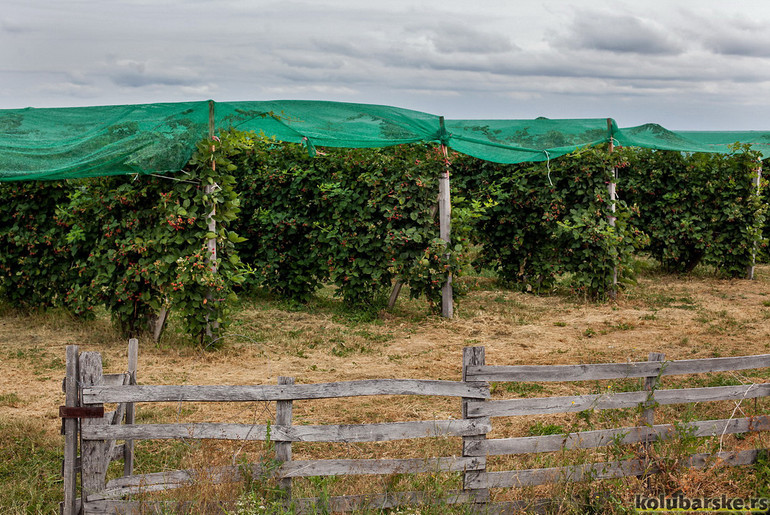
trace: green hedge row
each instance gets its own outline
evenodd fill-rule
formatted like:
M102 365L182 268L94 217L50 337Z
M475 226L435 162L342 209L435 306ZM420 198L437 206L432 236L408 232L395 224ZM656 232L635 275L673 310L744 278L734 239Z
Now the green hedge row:
M62 306L83 317L102 305L126 333L158 328L160 315L170 308L187 334L206 345L218 342L226 332L235 287L264 287L296 301L307 301L320 286L331 283L347 304L380 308L395 279L405 280L413 297L424 295L435 309L439 305L441 287L450 272L457 278L471 266L495 268L503 281L529 291L550 291L558 278L586 297L603 298L613 291L616 271L621 285L632 278L633 252L645 250L671 270L686 271L703 261L734 277L743 275L761 238L765 207L753 184L757 155L739 147L732 156L698 155L624 149L610 153L602 148L587 149L543 164L499 165L452 153L452 243L438 239L437 178L448 166L439 149L417 145L374 150L329 150L311 160L302 146L281 144L234 130L221 135L221 140L202 142L186 170L171 177L113 177L52 183L11 183L0 185L5 201L0 208L0 275L5 301L23 308ZM619 197L613 212L607 188L617 168ZM218 258L212 261L204 242L217 238ZM211 206L215 206L216 232L207 229Z
M247 239L239 248L243 261L252 267L251 284L265 287L298 301L305 300L324 283L334 283L338 295L351 305L382 306L395 278L409 282L412 297L425 295L432 306L439 306L442 285L448 272L458 274L467 260L467 238L457 232L450 247L439 238L438 218L434 216L437 200L437 177L447 166L436 150L418 146L407 146L376 150L330 151L311 159L301 146L257 142L242 164L238 182L243 212L236 229Z
M542 292L551 290L558 278L568 276L568 283L575 293L592 298L603 298L615 291L614 275L617 270L620 286L632 276L630 267L634 250L646 243L646 235L629 221L639 214L635 208L622 201L616 202L613 214L607 186L612 180L613 168L626 166L626 156L597 148L583 150L549 162L514 165L500 165L464 158L455 162L455 180L467 196L486 195L491 206L476 223L476 235L483 248L482 255L485 265L495 267L502 279L527 291ZM609 222L611 214L615 220L613 225Z
M211 344L220 338L226 326L233 285L239 282L240 262L233 246L240 239L228 228L236 217L238 202L234 189L233 166L227 157L247 140L228 137L224 142L202 142L186 170L172 180L145 176L120 176L59 182L6 183L0 186L5 202L0 208L0 270L3 294L7 302L20 308L63 307L80 316L88 317L96 307L103 306L126 335L157 328L159 314L172 306L185 332L202 343ZM217 237L219 255L213 262L206 253L205 239ZM216 205L217 232L209 233L207 219L210 205ZM206 193L205 184L218 184L212 193Z
M755 252L766 248L766 240L763 236L767 207L764 197L758 194L755 181L760 163L758 153L737 146L731 155L707 154L685 154L668 151L638 150L628 152L629 166L621 171L619 183L621 198L638 206L640 215L634 223L650 236L650 243L645 249L667 269L674 272L689 272L700 263L711 265L724 275L731 277L745 277L748 269L752 264Z

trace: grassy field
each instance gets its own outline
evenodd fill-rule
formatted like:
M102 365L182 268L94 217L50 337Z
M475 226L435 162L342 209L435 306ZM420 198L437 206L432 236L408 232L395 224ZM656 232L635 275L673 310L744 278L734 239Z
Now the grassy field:
M373 378L460 379L462 347L484 345L488 365L645 361L650 351L665 352L667 360L770 353L770 266L760 266L756 281L716 279L703 270L690 277L669 276L650 268L615 303L597 304L563 294L537 297L497 288L491 278L476 278L469 295L460 302L453 321L426 315L426 304L401 298L393 312L365 313L348 311L325 289L307 306L293 306L267 296L242 299L228 343L215 352L188 346L171 329L161 345L140 339L138 382L149 384L244 384L275 383L278 376L294 376L299 384ZM126 342L111 327L106 317L83 323L58 312L29 315L0 307L0 500L1 513L58 513L62 483L59 475L63 444L57 410L64 400L61 391L66 346L74 344L103 354L106 372L121 372L126 366ZM561 512L626 512L635 493L682 493L689 495L767 496L770 468L766 465L731 470L716 466L699 471L669 471L645 482L634 478L579 485L493 492L495 499L558 495L564 500ZM294 419L297 424L333 424L459 418L459 400L400 398L362 398L354 402L312 401L294 403ZM176 442L143 442L137 449L137 472L146 472L216 463L240 463L262 459L265 445ZM294 458L421 457L460 454L460 440L449 438L417 443L407 441L384 444L295 444ZM274 404L252 403L223 405L139 405L139 422L207 421L264 423L274 418ZM397 476L297 481L296 494L332 495L405 489L424 489L438 492L459 487L457 474L424 477ZM588 414L496 419L491 437L535 435L632 423L634 414L621 409ZM770 401L746 402L736 410L735 402L660 409L657 423L769 413ZM490 470L581 463L588 459L617 459L630 451L611 447L601 452L568 452L490 459ZM654 448L652 452L675 459L689 452L712 450L718 443L729 449L769 447L770 435L704 440L688 439ZM247 487L229 486L229 491L201 488L179 494L195 502L227 494L253 502L253 512L265 512L272 494L268 485L256 482ZM767 370L666 379L662 387L766 383ZM558 395L576 391L574 384L492 384L494 397ZM583 392L639 388L638 381L582 384L577 390Z

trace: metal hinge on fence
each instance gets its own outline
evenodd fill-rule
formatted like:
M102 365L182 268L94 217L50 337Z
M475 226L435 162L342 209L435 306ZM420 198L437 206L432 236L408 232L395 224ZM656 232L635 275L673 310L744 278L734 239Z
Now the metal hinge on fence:
M59 406L59 417L64 419L69 418L73 418L77 419L82 418L102 418L105 412L103 406L93 407L79 407Z

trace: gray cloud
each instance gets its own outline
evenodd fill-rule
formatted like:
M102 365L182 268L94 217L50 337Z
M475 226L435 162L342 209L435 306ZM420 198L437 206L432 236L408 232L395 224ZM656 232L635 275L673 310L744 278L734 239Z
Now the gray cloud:
M481 30L465 25L448 24L429 30L429 38L437 52L444 54L466 53L475 54L495 54L509 52L517 48L508 37L501 34Z
M742 17L736 17L721 19L717 22L710 19L704 19L699 17L697 27L690 28L688 32L695 40L699 40L705 49L721 55L751 57L770 57L770 37L768 33L766 21L752 20Z
M110 67L109 78L116 85L131 88L140 88L148 86L186 86L190 87L201 86L203 82L197 73L190 69L178 66L165 67L162 63L130 60L119 60L114 63L114 67Z
M31 25L20 22L19 21L7 18L2 18L0 21L0 32L11 34L22 34L35 31L35 30Z
M566 34L556 40L556 45L563 47L570 47L610 52L655 55L678 54L683 51L684 46L662 27L651 21L634 15L608 13L581 10L577 12Z

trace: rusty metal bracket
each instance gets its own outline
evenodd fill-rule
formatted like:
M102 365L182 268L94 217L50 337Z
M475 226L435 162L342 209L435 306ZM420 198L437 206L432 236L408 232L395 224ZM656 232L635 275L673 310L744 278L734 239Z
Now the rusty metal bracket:
M59 418L102 418L105 412L103 406L85 407L77 407L59 406Z

